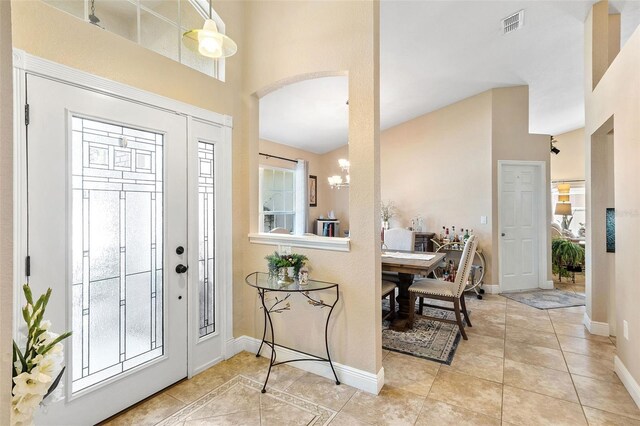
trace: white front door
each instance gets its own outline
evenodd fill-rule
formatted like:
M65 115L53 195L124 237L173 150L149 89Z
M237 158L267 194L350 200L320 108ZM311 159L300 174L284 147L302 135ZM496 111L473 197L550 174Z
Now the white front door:
M500 230L500 259L501 291L510 291L539 288L539 190L539 167L531 165L504 164L501 168L500 178L499 220Z
M27 101L30 107L30 122L27 127L28 155L28 251L31 266L28 280L36 295L51 287L53 292L46 316L53 321L53 331L73 330L73 334L66 344L65 400L52 405L36 423L57 425L94 424L187 376L187 273L179 273L176 268L180 264L188 265L187 214L187 117L32 75L27 75Z

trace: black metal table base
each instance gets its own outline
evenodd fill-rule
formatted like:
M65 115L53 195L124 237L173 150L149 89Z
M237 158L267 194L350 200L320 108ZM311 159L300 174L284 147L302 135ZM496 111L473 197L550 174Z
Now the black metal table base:
M322 300L315 300L305 293L301 293L309 300L310 304L320 307L329 307L330 309L326 320L324 334L326 358L275 343L275 336L271 316L271 312L281 312L285 310L289 310L289 305L280 305L289 297L289 293L284 299L278 300L276 297L276 302L268 309L265 300L265 294L270 291L262 288L258 290L264 313L264 324L262 340L255 357L259 357L262 349L265 345L271 347L271 352L270 363L266 378L261 392L265 394L272 367L283 364L295 362L308 361L327 362L332 370L335 380L336 385L341 385L339 381L330 356L328 341L328 327L332 312L339 299L339 294L337 286L336 289L336 298L332 305L325 304ZM276 347L290 350L308 357L276 362ZM267 323L270 331L271 340L267 340Z

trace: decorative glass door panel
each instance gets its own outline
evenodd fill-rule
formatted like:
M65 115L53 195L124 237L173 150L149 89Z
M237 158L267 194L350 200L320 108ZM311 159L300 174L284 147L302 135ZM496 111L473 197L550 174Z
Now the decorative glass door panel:
M215 203L214 144L198 142L198 197L199 227L198 231L199 237L199 253L198 257L199 265L199 336L203 337L215 332L216 304L215 259Z
M72 192L73 330L72 389L74 393L163 355L163 278L162 269L163 247L162 241L163 213L163 135L75 116L72 119Z
M51 287L53 291L46 314L55 331L70 330L74 333L65 343L67 370L63 377L65 398L50 407L35 424L78 425L95 424L187 376L187 275L178 273L173 269L184 260L175 253L175 247L187 245L187 209L184 197L187 180L187 119L183 116L38 76L27 75L30 122L28 126L28 254L31 259L29 282L36 295Z
M27 158L28 169L21 170L21 178L27 182L26 201L22 207L28 225L20 231L26 243L21 246L21 254L30 258L30 273L25 277L36 295L53 288L47 314L54 331L73 330L73 336L64 343L68 369L63 377L64 399L49 406L35 424L87 425L97 423L188 376L224 359L224 341L230 335L227 307L216 305L226 296L224 287L219 287L221 273L230 282L230 226L214 226L222 212L230 217L229 205L215 204L215 198L230 199L230 129L224 126L114 96L26 73L24 83L28 88L30 120L19 158Z

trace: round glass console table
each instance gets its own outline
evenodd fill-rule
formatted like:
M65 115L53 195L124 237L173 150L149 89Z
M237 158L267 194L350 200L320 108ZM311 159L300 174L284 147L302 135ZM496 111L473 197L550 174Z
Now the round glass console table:
M336 385L340 384L331 360L328 341L328 325L334 308L339 300L339 284L309 279L307 283L303 285L296 281L289 283L278 282L278 277L262 272L253 272L245 278L246 284L257 289L264 315L264 324L262 341L255 357L259 357L264 344L272 349L271 353L269 369L261 392L265 394L272 367L282 364L303 361L312 361L327 362L331 368L335 379ZM324 331L324 338L326 357L316 355L275 343L275 338L271 314L280 313L291 310L291 306L288 300L293 293L301 294L312 306L322 308L329 308ZM281 347L305 356L307 358L298 358L281 361L277 361L276 347ZM335 290L335 300L330 305L321 299L314 297L313 293L320 291L332 291ZM272 300L266 295L273 292L283 293L282 297L274 296ZM271 339L267 335L267 326L269 330Z

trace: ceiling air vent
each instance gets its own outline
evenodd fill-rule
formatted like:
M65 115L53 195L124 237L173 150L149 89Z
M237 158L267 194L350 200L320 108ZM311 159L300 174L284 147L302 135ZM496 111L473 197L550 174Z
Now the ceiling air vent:
M524 10L521 10L513 14L502 20L503 34L507 34L517 30L523 26L524 22Z

